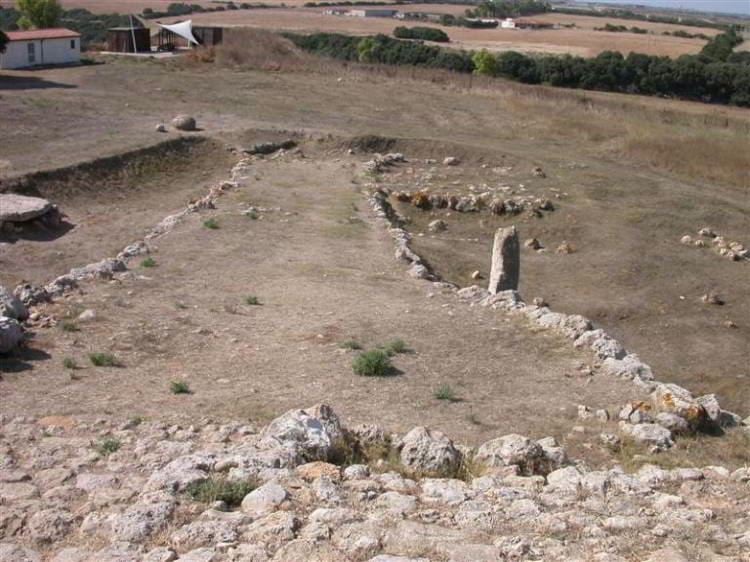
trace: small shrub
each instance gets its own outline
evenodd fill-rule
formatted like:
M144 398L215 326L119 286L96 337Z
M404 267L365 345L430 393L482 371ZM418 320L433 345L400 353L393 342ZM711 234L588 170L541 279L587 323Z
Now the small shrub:
M116 357L113 354L104 352L96 352L94 353L90 353L88 357L94 366L103 367L115 367L120 366L120 364Z
M446 401L453 402L457 401L455 393L451 386L446 384L443 384L435 391L434 396L436 399Z
M247 217L253 220L257 220L259 216L257 212L253 210L252 210L245 213Z
M344 349L351 350L361 350L362 348L361 344L354 340L348 340L341 343L340 347Z
M95 450L102 456L107 456L117 451L121 448L121 443L118 439L114 438L106 438L98 443L95 447Z
M140 266L144 268L151 268L156 266L157 264L155 260L151 256L147 257L141 261Z
M396 339L387 343L383 348L386 353L390 356L394 355L399 354L407 353L409 350L405 342L401 339Z
M240 505L245 496L251 492L257 487L255 483L251 481L229 481L224 478L211 478L205 480L192 483L186 487L186 494L195 501L203 503L210 504L216 501L223 501L230 507L235 507Z
M77 332L81 330L78 325L75 321L69 320L64 320L61 324L61 329L66 332Z
M362 376L375 377L389 376L394 373L394 369L390 361L389 355L385 351L379 350L371 350L359 354L354 360L352 366L354 373Z
M173 394L191 394L192 392L187 382L183 381L179 381L171 381L170 385L170 389Z
M64 368L74 370L78 368L78 366L76 362L73 358L67 357L63 359L63 364Z
M261 305L261 303L258 298L259 297L252 295L250 295L245 298L245 303L248 305L256 306L257 305Z
M203 226L208 229L220 229L219 224L217 220L213 218L209 218L203 222Z
M448 35L442 30L435 28L418 26L409 28L407 27L400 26L395 28L393 33L395 37L403 39L414 39L438 42L450 42Z

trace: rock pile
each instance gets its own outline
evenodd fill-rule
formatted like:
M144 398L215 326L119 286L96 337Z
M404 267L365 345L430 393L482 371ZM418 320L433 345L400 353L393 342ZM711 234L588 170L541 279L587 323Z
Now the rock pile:
M735 241L729 241L725 237L718 234L712 229L705 227L698 230L698 237L696 238L686 234L681 237L681 244L690 245L701 248L710 247L720 256L735 261L750 260L750 251L742 243Z
M663 469L649 464L630 475L619 466L594 471L571 459L551 438L535 440L519 435L504 435L473 449L456 445L442 433L418 427L404 435L386 438L382 428L346 428L330 408L322 405L286 413L261 431L249 424L203 421L187 426L135 420L8 417L0 416L0 503L0 559L6 562L152 562L163 561L194 562L374 562L538 560L661 560L666 547L706 559L740 560L750 543L747 525L749 470L729 471L721 467ZM381 440L381 455L362 464L335 464L342 447L362 446L364 437Z
M401 153L390 153L383 155L379 154L375 154L372 160L365 162L363 168L366 173L379 173L385 170L385 169L398 163L406 162L405 156Z
M527 211L534 216L541 217L544 211L551 212L556 208L550 199L530 196L518 196L504 199L487 193L462 196L449 194L433 193L423 190L414 192L400 191L393 193L396 200L410 204L423 210L440 209L452 210L464 213L470 213L486 211L496 215L517 215Z

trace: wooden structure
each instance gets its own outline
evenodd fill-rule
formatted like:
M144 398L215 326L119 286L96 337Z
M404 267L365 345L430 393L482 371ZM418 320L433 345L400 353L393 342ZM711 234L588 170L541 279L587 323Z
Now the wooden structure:
M119 27L117 28L112 28L107 31L107 50L111 52L131 53L138 52L151 52L151 43L150 32L148 28L132 27Z
M223 43L224 30L222 27L200 26L192 26L192 35L199 41L200 46L209 47ZM188 40L167 29L161 28L155 36L158 50L163 51L170 51L179 48L187 48L193 46L189 44Z

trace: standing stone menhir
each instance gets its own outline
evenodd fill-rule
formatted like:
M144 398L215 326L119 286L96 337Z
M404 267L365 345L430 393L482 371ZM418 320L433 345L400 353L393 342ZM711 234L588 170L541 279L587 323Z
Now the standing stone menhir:
M491 270L488 290L492 294L508 290L517 290L520 276L520 247L518 235L515 226L500 228L496 231L493 248Z

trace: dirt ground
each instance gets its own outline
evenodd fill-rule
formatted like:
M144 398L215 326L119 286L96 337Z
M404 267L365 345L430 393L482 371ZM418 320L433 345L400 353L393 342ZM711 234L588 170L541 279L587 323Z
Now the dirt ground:
M522 292L527 299L543 295L556 310L586 314L654 366L658 379L677 381L696 391L718 391L722 404L747 416L748 294L744 282L747 264L728 262L707 251L679 245L679 237L706 224L746 243L747 185L689 177L608 151L628 131L618 113L598 114L614 136L603 139L587 131L580 113L580 128L554 132L543 128L548 102L519 94L535 110L519 104L509 91L462 88L448 82L412 80L340 68L329 73L274 73L173 65L157 61L116 60L88 67L2 74L0 81L3 126L10 134L0 150L6 178L155 144L165 139L153 126L183 111L197 116L202 135L218 139L196 152L190 164L152 167L134 180L105 182L102 199L90 197L100 186L88 177L61 205L79 227L52 241L24 239L2 248L2 279L38 278L110 253L128 239L139 237L152 219L173 212L232 166L223 144L250 144L267 136L242 131L273 128L312 133L327 140L305 142L306 159L292 156L257 164L247 187L228 194L213 213L221 227L214 231L201 226L207 215L196 215L158 243L155 268L135 268L136 276L121 283L92 283L53 310L62 317L92 307L98 319L74 332L40 328L27 355L2 360L2 410L65 413L117 411L157 416L244 416L267 419L284 409L321 400L331 401L349 420L375 421L399 430L421 422L449 431L452 437L470 442L512 431L563 435L575 423L571 411L577 403L612 406L632 396L633 388L613 380L579 379L577 369L591 357L571 350L569 342L537 333L496 313L465 308L446 295L428 296L424 285L407 279L386 233L370 221L355 166L365 155L347 156L336 140L367 133L408 138L396 147L413 159L460 157L465 165L435 174L431 184L452 189L490 182L569 193L552 214L518 224L523 237L536 236L549 248L565 238L579 250L567 256L524 254ZM742 111L628 97L634 123L648 105L666 120L650 119L655 131L693 131L676 119L702 112L704 125L696 126L705 140L716 136L714 161L723 158L722 139L743 147ZM451 222L446 236L479 237L478 244L419 236L415 243L446 276L463 282L466 270L486 268L490 227L467 221L464 226ZM360 379L350 372L353 355L338 346L351 337L370 347L400 336L414 351L394 358L401 375L386 379ZM95 351L115 352L123 368L90 367L85 355ZM381 179L394 186L426 165L414 162ZM451 384L461 401L447 404L432 397L437 385ZM711 287L727 299L725 307L705 307L698 298ZM175 397L167 388L172 379L186 379L195 394ZM282 208L253 220L240 213L249 205ZM713 129L709 119L716 111L741 129ZM71 372L61 367L65 356L86 368ZM508 176L489 177L496 167L512 167ZM530 175L537 164L548 172L545 180ZM248 295L257 295L262 306L243 304ZM117 194L117 209L110 209L106 199ZM94 219L105 212L107 229ZM414 214L414 229L427 218ZM722 326L729 318L737 329Z
M115 411L150 417L172 415L265 419L302 403L328 402L356 421L376 420L391 429L406 430L419 423L439 428L466 442L479 442L499 432L565 435L571 427L577 402L612 408L626 395L639 396L630 384L582 376L578 369L592 359L584 352L575 352L565 339L533 333L523 322L511 321L503 314L461 306L452 295L429 295L429 288L406 277L403 267L392 258L392 245L385 231L371 220L356 181L356 159L342 157L344 148L328 151L303 146L307 158L288 157L254 165L247 186L222 198L216 211L197 215L158 242L154 268L135 267L136 277L121 283L95 284L48 310L65 319L89 308L97 312L96 322L76 324L81 331L39 330L27 354L6 362L4 411L73 414ZM340 349L344 341L355 340L368 349L396 338L404 339L411 351L393 360L402 374L384 379L356 377L350 367L355 352ZM142 208L170 210L182 192L179 179L157 177L162 188L131 190L117 212L129 217ZM25 262L17 256L12 269L27 278L36 273L36 264L54 261L63 242L17 241L22 252L36 251L37 260ZM137 224L111 223L107 232L98 232L85 222L67 244L95 237L103 250L126 237L141 234ZM95 368L88 364L87 352L114 352L123 368ZM175 397L168 390L171 380L186 380L195 394ZM433 393L445 383L455 390L458 402L440 402ZM87 195L66 200L74 218L79 207L88 208ZM543 389L566 380L565 390L551 402ZM253 219L241 214L248 205L274 209ZM60 368L66 356L85 368L73 371ZM221 227L212 231L201 224L208 216L216 219ZM259 297L259 307L244 304L248 295ZM529 407L539 412L538 416L524 416Z
M584 56L593 56L604 50L617 50L626 54L632 51L655 55L674 56L698 53L706 42L699 39L687 39L656 34L640 35L628 33L610 33L593 31L593 26L586 20L579 29L532 30L476 29L443 26L422 22L418 24L443 29L453 41L449 46L466 49L513 50L558 53L569 53ZM227 26L237 26L301 32L324 31L367 35L379 33L392 34L395 27L409 25L408 21L385 18L362 18L324 15L324 8L301 8L287 9L274 9L230 11L206 14L196 14L191 17L196 23ZM429 8L409 7L410 11L421 11ZM677 30L683 26L665 26ZM560 15L554 15L553 20L562 19ZM460 6L459 14L465 10L465 6ZM599 25L603 26L606 21L602 20ZM696 27L693 32L702 32Z

